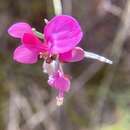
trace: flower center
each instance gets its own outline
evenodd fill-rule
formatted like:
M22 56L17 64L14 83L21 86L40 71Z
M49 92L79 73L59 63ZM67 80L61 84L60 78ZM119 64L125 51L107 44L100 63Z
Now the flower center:
M56 54L50 55L46 52L42 53L44 52L40 52L39 55L40 59L44 59L46 62L46 63L50 64L53 60L56 60L57 56Z

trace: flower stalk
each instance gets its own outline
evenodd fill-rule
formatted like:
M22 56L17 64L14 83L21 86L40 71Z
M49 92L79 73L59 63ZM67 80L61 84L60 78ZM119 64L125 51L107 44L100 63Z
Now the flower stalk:
M43 39L44 39L44 34L43 34L39 32L34 28L32 28L32 31L38 38Z

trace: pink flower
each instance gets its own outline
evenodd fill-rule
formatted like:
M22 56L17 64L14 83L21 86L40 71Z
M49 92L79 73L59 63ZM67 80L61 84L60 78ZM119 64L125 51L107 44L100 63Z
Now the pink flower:
M75 46L79 43L81 39L83 34L79 24L73 17L65 15L61 15L53 18L53 19L48 22L44 29L44 43L41 42L32 31L32 29L30 25L26 23L20 22L22 23L17 23L13 25L9 28L8 33L13 37L17 38L21 38L22 45L19 46L14 52L14 57L13 55L14 60L15 60L21 63L29 64L36 63L38 58L38 55L43 55L44 59L45 54L47 53L47 55L46 59L47 59L52 56L55 55L59 56L61 61L66 62L71 62L78 61L84 58L84 54L82 49L78 48L75 48Z
M79 24L73 17L65 15L58 15L60 16L56 16L49 21L45 26L43 30L43 34L33 29L32 28L29 24L22 22L17 23L12 25L8 30L8 32L11 36L16 38L20 38L21 42L21 46L20 44L15 50L12 58L18 62L26 64L32 64L37 62L39 57L44 59L44 65L43 63L44 72L48 74L49 77L48 82L49 85L57 90L59 93L57 97L57 104L60 105L63 103L64 93L69 91L70 87L70 79L64 73L62 69L61 62L74 62L82 60L85 57L99 60L107 63L112 64L112 61L109 60L104 57L98 55L93 53L84 51L82 48L78 47L77 46L81 40L83 36L83 33L81 28ZM41 37L42 41L39 39Z
M60 62L73 62L81 60L84 58L84 53L83 49L75 46L78 44L82 38L83 34L81 28L79 24L73 17L65 15L61 15L55 17L49 21L46 25L43 30L44 36L44 43L41 42L37 37L37 36L32 30L31 26L28 24L23 22L14 24L9 28L8 33L13 37L22 39L21 40L21 45L16 48L14 52L13 58L18 62L26 64L32 64L37 62L39 56L45 60L44 69L46 69L44 72L48 73L49 77L48 81L49 85L58 90L59 94L57 98L59 101L59 99L63 101L64 92L68 92L70 87L70 81L68 77L64 75L64 74L59 66ZM53 60L57 60L53 66Z

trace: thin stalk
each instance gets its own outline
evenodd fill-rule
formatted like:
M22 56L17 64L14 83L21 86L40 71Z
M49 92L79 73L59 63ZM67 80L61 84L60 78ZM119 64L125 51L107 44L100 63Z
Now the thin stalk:
M33 33L39 38L42 39L44 39L44 34L43 34L39 32L34 28L32 28Z

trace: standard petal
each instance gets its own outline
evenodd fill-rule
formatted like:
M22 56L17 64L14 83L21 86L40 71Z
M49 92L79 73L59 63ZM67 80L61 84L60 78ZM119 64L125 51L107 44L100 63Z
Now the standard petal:
M60 61L65 62L76 62L82 60L84 57L84 50L83 49L79 47L75 47L75 48L70 51L69 51L65 53L60 54L59 57Z
M24 45L20 45L22 46L18 46L15 50L13 55L13 59L20 63L27 64L32 64L37 62L38 58L38 57L37 53L35 53L26 48Z
M44 43L43 45L42 42L33 34L25 33L23 36L22 42L26 47L32 51L37 52L42 52L47 50L47 48Z
M9 35L11 35L13 37L18 38L22 38L24 33L32 33L32 30L30 25L24 22L20 22L13 24L8 30Z
M52 76L53 75L49 76L49 80L48 81L49 85L55 88L59 91L66 92L68 92L70 88L70 80L65 76L60 74L60 72L58 72L58 73Z
M52 52L55 53L62 53L66 52L70 50L74 47L79 43L81 39L83 34L81 28L79 24L73 17L65 15L60 15L53 18L53 19L48 22L44 29L44 32L45 38L52 48Z

